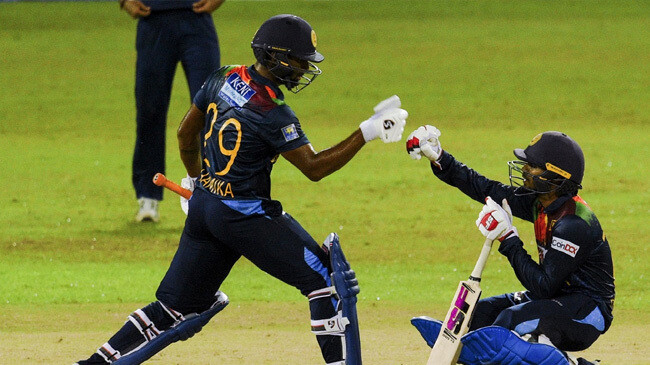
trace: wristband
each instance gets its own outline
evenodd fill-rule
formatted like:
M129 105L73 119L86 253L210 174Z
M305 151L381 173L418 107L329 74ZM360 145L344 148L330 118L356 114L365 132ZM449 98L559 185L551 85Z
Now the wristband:
M363 135L365 142L368 142L375 139L379 137L379 134L375 125L373 118L371 116L371 118L363 122L359 125L359 127Z
M514 236L518 236L518 233L515 227L513 226L511 230L498 239L501 243L502 242L507 239Z

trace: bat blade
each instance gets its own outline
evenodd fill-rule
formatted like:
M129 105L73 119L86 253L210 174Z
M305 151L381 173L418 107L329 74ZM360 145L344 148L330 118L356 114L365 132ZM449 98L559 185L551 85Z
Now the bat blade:
M462 344L460 338L468 332L471 319L476 305L480 298L482 292L479 280L469 280L460 282L438 337L432 349L428 360L427 365L452 365L457 363L462 348Z
M487 237L482 248L481 253L469 278L469 280L460 282L457 290L437 339L432 349L426 365L453 365L457 363L462 348L461 337L469 331L469 327L476 305L480 298L482 291L480 287L480 283L482 272L489 256L493 241Z

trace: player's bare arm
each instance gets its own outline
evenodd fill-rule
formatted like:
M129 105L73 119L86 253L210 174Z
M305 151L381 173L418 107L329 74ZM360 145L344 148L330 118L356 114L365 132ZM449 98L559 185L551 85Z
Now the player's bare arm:
M362 148L365 143L375 139L380 139L386 143L396 142L400 140L409 113L401 107L401 102L398 96L394 95L374 106L374 113L371 117L360 124L358 129L347 138L338 144L322 151L316 152L310 143L281 154L312 181L318 181L341 168Z
M181 122L177 132L177 137L181 159L190 177L198 177L201 171L200 150L200 133L203 127L205 114L193 104L192 105Z
M306 176L313 181L318 181L334 172L338 170L350 161L359 150L364 146L365 142L361 131L359 128L347 138L331 148L316 152L311 144L307 144L295 149L283 153L282 156L295 166Z

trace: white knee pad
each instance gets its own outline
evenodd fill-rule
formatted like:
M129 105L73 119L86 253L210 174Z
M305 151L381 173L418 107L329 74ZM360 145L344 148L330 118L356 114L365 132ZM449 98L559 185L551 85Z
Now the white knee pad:
M337 337L341 340L342 361L325 364L328 365L345 365L346 353L345 331L346 327L350 322L344 317L340 308L339 301L334 287L328 287L314 291L308 295L309 301L320 299L325 299L331 297L335 301L336 311L336 315L330 318L315 320L311 319L311 332L317 336L332 336Z
M336 316L327 319L315 320L311 320L311 332L317 335L328 335L345 336L345 327L350 323L347 318L344 318L341 311L338 311Z

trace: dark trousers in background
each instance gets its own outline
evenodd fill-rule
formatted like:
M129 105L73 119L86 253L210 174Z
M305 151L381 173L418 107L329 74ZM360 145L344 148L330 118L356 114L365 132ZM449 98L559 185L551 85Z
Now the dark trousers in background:
M137 26L136 47L137 52L135 93L137 114L137 128L132 170L132 181L137 198L143 197L162 200L162 188L153 184L152 179L156 172L165 172L165 156L166 122L173 80L178 62L180 62L184 70L192 99L210 74L220 67L220 53L217 35L211 15L207 14L197 14L190 10L171 10L154 12L148 17L140 19Z

